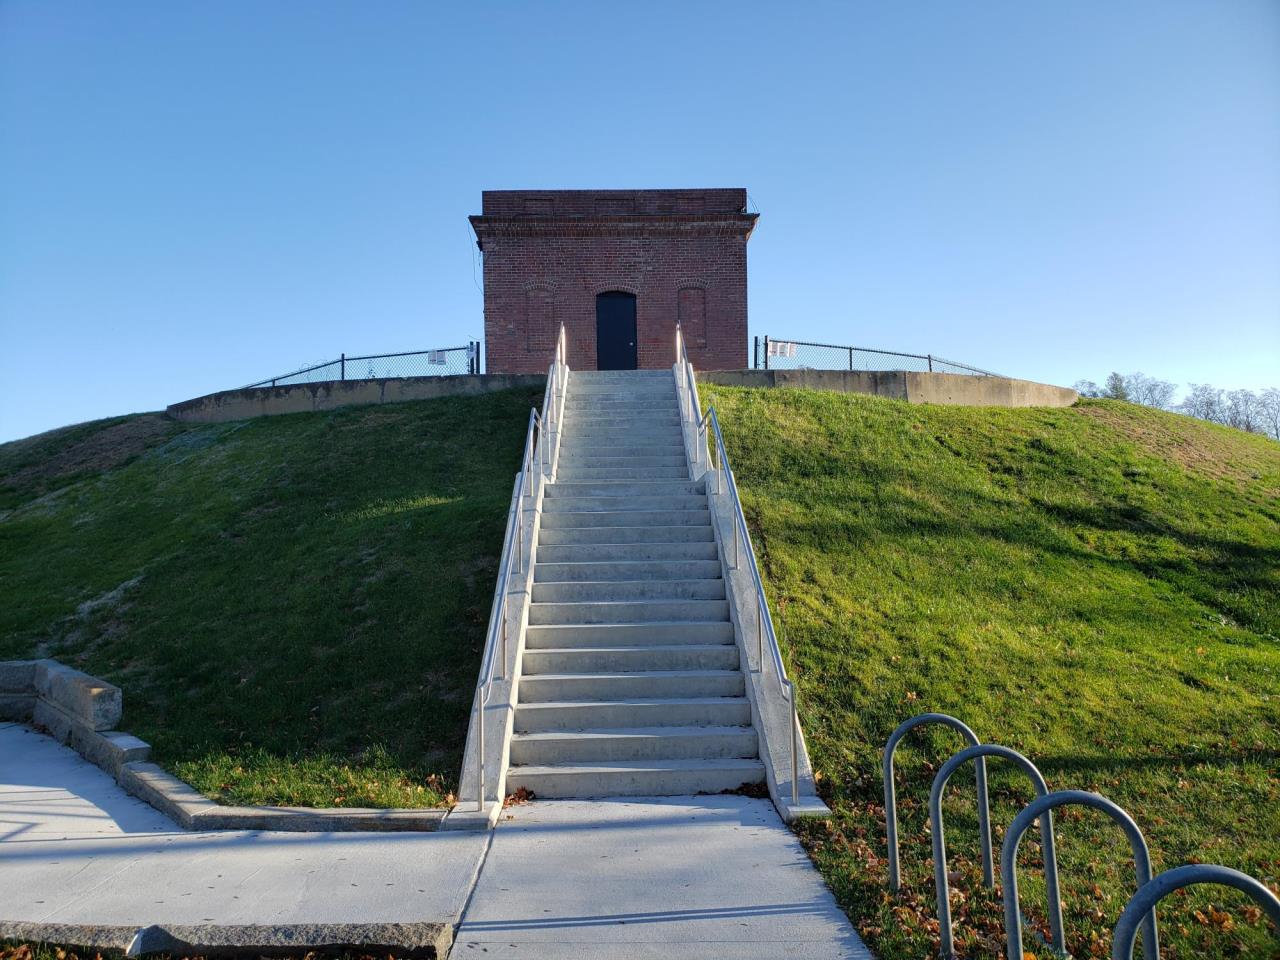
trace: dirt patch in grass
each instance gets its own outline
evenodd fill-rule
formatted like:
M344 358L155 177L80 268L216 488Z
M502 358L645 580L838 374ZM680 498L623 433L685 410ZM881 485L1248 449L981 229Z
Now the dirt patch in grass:
M1280 477L1275 474L1275 441L1181 415L1152 410L1128 403L1084 400L1075 408L1079 413L1101 422L1133 442L1146 453L1210 477L1244 483L1267 479L1267 473L1271 473L1267 490L1272 496L1280 494Z
M126 464L150 448L182 429L180 425L157 412L61 428L3 445L0 449L0 488L8 488L11 497L16 493L18 502L40 496L78 479L110 471Z

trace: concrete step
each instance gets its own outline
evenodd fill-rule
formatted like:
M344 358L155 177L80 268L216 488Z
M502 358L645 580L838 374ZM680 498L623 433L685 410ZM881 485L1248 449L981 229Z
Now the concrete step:
M610 702L521 703L516 705L514 730L521 733L616 728L670 726L749 726L751 722L751 709L746 697L731 698L635 699Z
M534 572L534 582L560 583L593 581L694 580L716 579L721 577L722 569L719 560L636 560L557 563L549 562L539 553Z
M594 467L580 467L569 464L560 464L557 469L557 480L574 481L621 480L628 481L651 479L689 479L689 468L683 464L678 464L659 466L598 468Z
M668 526L701 526L710 524L710 511L705 505L697 509L669 510L614 510L574 511L566 512L544 511L541 521L540 530L594 527L621 527L659 525Z
M566 432L573 433L579 428L587 428L594 425L630 427L640 425L653 425L676 426L679 422L679 414L677 408L667 412L642 409L612 412L592 405L575 411L566 411L564 421Z
M587 415L567 416L564 421L565 436L580 437L595 433L625 429L640 434L670 435L679 432L679 415L674 413L655 416L645 414L627 415Z
M608 648L627 649L633 647L687 645L727 645L737 650L732 623L725 621L653 621L645 623L608 623L586 624L581 623L530 625L526 628L526 657L530 651L547 649Z
M674 381L673 373L669 367L654 369L616 370L592 370L582 369L570 371L572 382L593 382L616 379L628 382L659 379Z
M607 624L683 621L720 621L729 619L728 601L721 599L665 599L660 600L606 601L533 601L529 608L529 624Z
M642 391L659 391L666 390L675 391L675 380L669 373L666 377L636 378L606 377L596 377L588 378L574 377L570 383L567 396L571 398L581 393L596 390L610 390L627 393L634 393Z
M678 405L679 401L674 385L655 384L636 388L606 384L581 387L576 390L571 390L565 400L565 406L587 404L596 401L624 404L645 404L655 406Z
M597 511L614 512L633 510L659 510L680 511L692 509L708 509L708 502L705 495L689 494L668 496L634 496L559 497L544 499L543 514L553 513L593 512Z
M626 442L628 440L615 438L608 443L574 444L565 439L559 452L559 462L564 463L583 460L594 460L599 457L678 457L685 458L685 445L678 435L673 435L661 440L656 439L644 444Z
M560 463L604 457L686 457L685 448L681 438L674 434L668 438L648 442L643 445L617 443L612 441L604 446L598 443L580 443L566 438L560 449Z
M725 598L725 582L717 577L713 579L662 580L654 579L629 581L535 582L532 588L532 604L554 603L639 602L677 600L720 600Z
M758 739L753 727L731 726L708 727L646 727L514 734L511 741L510 763L520 765L556 765L625 760L758 758Z
M706 495L706 481L674 480L640 481L558 482L546 485L545 496L549 499L556 498L605 496L669 496Z
M644 402L656 404L664 404L678 401L674 385L655 384L638 387L630 387L611 384L597 384L571 389L564 404L589 402L595 400L625 402Z
M543 798L626 796L664 796L719 792L735 789L743 785L764 782L763 764L757 759L677 759L672 760L643 760L573 765L513 766L508 771L507 788L511 792L522 787Z
M612 702L628 699L660 699L738 697L745 694L743 673L736 669L726 670L662 671L640 671L593 674L547 674L522 676L519 682L519 703L529 703L607 701Z
M674 415L656 418L643 416L631 417L590 417L566 418L564 422L564 435L579 438L602 435L615 436L621 432L625 432L629 438L640 437L670 438L680 436L680 426L678 418Z
M660 561L718 561L718 551L715 542L693 542L689 543L633 544L539 544L536 556L537 564L597 564Z
M598 401L594 398L585 399L576 404L566 404L563 415L565 424L576 424L591 420L622 420L630 422L665 422L678 421L680 412L673 395L671 401L646 402L624 405L616 401Z
M687 458L682 449L672 448L665 452L649 453L622 452L614 448L602 450L598 448L590 452L561 453L559 463L560 467L569 466L599 468L619 467L630 468L637 466L687 466Z
M543 524L540 529L538 542L539 548L545 545L616 544L697 542L714 542L714 534L709 522L699 525L672 525L668 524L647 526L552 527Z
M611 396L599 395L567 398L564 406L564 410L583 411L628 412L632 411L647 412L652 411L678 413L679 407L677 396L673 390L660 395L640 396L631 395Z
M522 680L534 675L549 674L619 673L659 671L738 670L740 665L737 645L714 643L710 644L679 644L618 647L598 646L525 649L522 660Z
M634 446L647 446L664 443L682 444L682 436L678 425L664 425L638 424L633 426L620 425L610 426L587 426L573 432L572 437L595 448L597 452L611 450L626 450ZM572 427L566 427L566 431L572 430Z

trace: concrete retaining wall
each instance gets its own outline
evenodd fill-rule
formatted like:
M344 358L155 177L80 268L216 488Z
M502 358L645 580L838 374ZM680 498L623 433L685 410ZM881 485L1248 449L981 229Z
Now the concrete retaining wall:
M541 387L546 383L544 374L486 374L453 376L319 382L306 384L223 391L168 406L167 415L184 422L213 423L270 415L322 411L350 406L399 402L484 393L520 387ZM1036 406L1069 407L1079 396L1071 389L1011 378L897 371L742 370L699 372L699 381L730 386L797 388L868 394L920 403L983 406L1024 407Z
M954 405L1015 407L1067 407L1078 401L1078 393L1072 389L1012 378L898 371L773 370L701 371L697 375L700 382L732 386L764 388L796 388L867 394L919 403Z
M168 415L180 421L205 423L222 422L261 416L329 410L350 406L399 402L462 395L473 395L520 387L542 387L545 383L545 374L486 374L433 377L393 378L365 380L331 381L272 387L262 387L223 391L167 406Z

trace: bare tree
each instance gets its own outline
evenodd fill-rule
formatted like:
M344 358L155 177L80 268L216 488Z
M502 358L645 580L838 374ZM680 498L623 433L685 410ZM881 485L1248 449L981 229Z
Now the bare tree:
M1226 423L1223 391L1208 384L1197 384L1189 384L1189 392L1179 407L1180 411L1194 417L1216 423Z
M1280 389L1273 387L1259 393L1259 416L1267 433L1274 439L1280 440Z
M1175 384L1145 375L1141 372L1134 372L1124 379L1129 401L1161 409L1170 409L1177 388Z
M1226 423L1230 426L1250 432L1262 432L1262 418L1258 397L1251 391L1244 388L1227 392L1224 414Z
M1081 379L1073 387L1081 397L1119 399L1166 410L1173 410L1204 420L1266 435L1280 441L1280 388L1273 387L1257 392L1245 389L1225 391L1208 384L1188 384L1188 393L1181 403L1172 403L1178 387L1173 383L1149 376L1139 371L1126 376L1113 371L1102 386L1091 380Z
M1103 392L1103 396L1113 399L1120 400L1130 400L1128 388L1124 376L1117 372L1112 372L1107 378Z

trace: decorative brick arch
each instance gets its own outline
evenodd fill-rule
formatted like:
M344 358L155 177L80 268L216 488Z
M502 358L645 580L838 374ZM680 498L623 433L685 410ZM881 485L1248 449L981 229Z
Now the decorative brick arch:
M630 294L636 297L638 302L641 295L641 288L635 284L623 281L596 283L591 285L587 288L593 297L609 292L622 292Z

